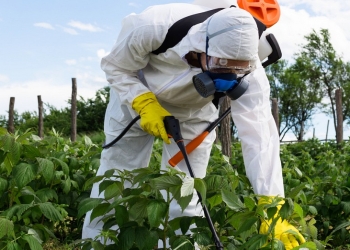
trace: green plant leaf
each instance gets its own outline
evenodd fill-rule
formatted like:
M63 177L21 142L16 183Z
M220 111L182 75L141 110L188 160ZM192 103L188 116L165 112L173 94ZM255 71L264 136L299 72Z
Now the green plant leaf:
M226 183L223 177L219 175L210 175L205 178L206 185L208 190L216 190L225 189L226 185L224 184Z
M155 249L155 246L157 246L159 238L159 236L157 232L155 231L150 231L149 236L148 238L144 238L143 240L145 244L143 249L141 250ZM140 239L135 239L135 243L136 242ZM136 228L136 233L138 232ZM136 238L140 238L141 239L140 237L136 237ZM136 235L138 235L137 233Z
M238 230L239 226L240 228L242 224L243 223L248 219L256 215L254 213L253 211L247 211L242 213L238 213L231 211L228 214L228 221L232 226Z
M172 243L171 241L171 249L176 250L193 250L194 248L193 244L190 242L188 238L184 236L179 236L181 237L177 237Z
M9 241L11 242L7 242L7 246L6 246L7 248L5 249L10 250L22 250L22 249L18 243L17 242Z
M344 212L346 215L350 213L350 202L342 201L342 204ZM1 183L0 185L1 187Z
M43 249L40 243L34 236L30 235L25 235L21 238L24 240L29 244L30 249L35 250L41 250Z
M313 215L317 215L318 213L317 208L313 206L309 206L309 212L313 214Z
M88 136L84 135L83 137L85 145L85 146L90 147L94 145L91 140Z
M27 130L22 134L20 134L17 138L16 136L16 141L22 144L27 144L29 143L28 138L30 138L32 134L33 133L29 131L31 130Z
M162 221L163 221L166 214L168 210L168 204L163 200L159 200L153 200L148 203L147 208L148 219L151 227L153 227L158 228L161 222Z
M177 201L180 206L182 209L183 212L184 210L187 206L188 206L192 199L193 195L194 194L187 196L178 198Z
M304 189L307 183L301 183L290 191L287 196L292 199L294 199L300 192L300 191Z
M334 229L331 233L331 235L338 231L339 230L343 228L346 228L350 226L350 221L346 222L345 222L339 225L335 228Z
M89 211L93 209L103 202L103 199L101 198L87 198L83 200L79 203L78 209L78 213L77 217L80 218Z
M316 221L313 217L309 222L307 226L308 233L310 234L312 238L317 239L318 230L317 229L314 225L316 222Z
M3 149L6 153L7 151L6 157L10 165L14 165L19 161L20 157L20 150L21 144L15 141L15 139L8 134L7 134L3 136L0 141L0 147L3 147Z
M6 210L4 214L8 219L12 219L13 216L17 216L17 217L21 218L22 214L30 208L33 207L33 204L17 204Z
M104 190L105 192L106 188L115 183L115 181L107 179L105 179L99 183L99 194L101 194Z
M189 229L189 228L192 223L192 218L188 216L184 216L180 218L180 228L183 235L186 234Z
M24 163L20 163L20 164L15 166L13 169L13 173L14 179L18 187L21 188L25 186L30 182L35 179L37 171L37 169L35 165L28 164Z
M1 148L6 152L10 152L11 144L14 139L7 133L5 135L0 137L0 148Z
M170 187L181 186L182 184L182 183L181 179L177 176L162 176L157 178L156 178L151 181L152 186L155 188L160 190L170 188Z
M147 208L149 200L144 198L142 198L132 206L129 211L129 218L139 223L141 223L144 218L148 216Z
M0 194L2 194L8 187L8 182L7 180L0 177Z
M286 198L285 201L285 202L282 206L280 210L280 213L282 220L286 219L292 215L294 211L294 203L290 198Z
M223 199L222 201L222 197L221 194L215 194L215 195L207 199L207 202L211 205L209 206L214 207L222 203Z
M298 249L302 250L306 249L311 250L316 250L318 249L315 243L313 242L306 242L301 245L294 248L292 249L294 250L298 250Z
M138 237L135 237L135 243L138 248L142 250L143 249L144 249L147 244L146 245L146 241L150 236L150 231L145 227L137 227L135 230L135 235Z
M219 223L220 225L224 225L226 221L225 222L226 218L226 208L224 207L218 208L218 207L216 208L211 210L212 218L213 221Z
M114 208L115 210L115 219L120 228L121 227L125 224L125 223L129 221L129 214L127 208L121 205L119 205Z
M245 221L237 231L237 234L240 234L250 229L251 229L251 227L260 219L257 217L252 217L245 220Z
M51 157L50 159L53 161L57 162L59 166L60 165L62 169L62 170L66 176L69 176L69 166L63 161L57 158Z
M39 164L39 173L43 173L42 174L47 184L51 182L54 176L54 163L50 160L43 158L37 158L37 160Z
M207 191L205 182L202 179L196 178L194 180L194 187L200 194L203 202L205 203L206 201L206 193Z
M7 175L9 176L13 170L13 163L10 158L10 154L9 153L5 153L5 151L3 157L0 157L3 159L3 163L1 163L5 166L4 167L7 171Z
M114 182L105 189L105 193L104 193L106 201L107 200L118 197L119 196L122 194L122 183L120 182Z
M36 135L32 134L31 137L33 141L42 141L42 138Z
M24 155L28 158L31 159L35 159L37 157L41 157L41 154L38 148L32 145L22 145Z
M104 250L105 248L101 242L97 241L93 241L92 240L91 245L94 250Z
M244 199L244 205L250 210L248 211L252 211L256 205L256 203L254 199L248 196L245 196Z
M61 183L63 191L64 194L68 194L71 190L72 183L70 178L69 176L66 180L62 180Z
M192 177L186 176L183 180L183 182L181 188L181 197L183 197L193 194L194 188L194 179Z
M34 190L29 186L26 186L22 188L21 191L21 195L24 196L33 196L33 200L34 198L36 202L41 202L36 195Z
M245 207L244 205L236 194L228 191L226 190L221 190L221 193L223 200L229 208L235 211L238 211L244 209Z
M119 235L118 236L119 241L118 244L118 248L116 249L125 250L129 250L132 246L135 240L136 235L135 234L135 228L133 227L130 227L123 229Z
M196 243L200 246L208 246L213 244L213 240L211 236L211 233L209 228L200 228L202 229L195 230L192 235L193 238Z
M294 203L294 213L296 213L299 217L299 218L303 219L304 217L304 213L302 208L298 203Z
M260 248L266 243L268 239L268 235L262 234L258 234L254 235L246 242L242 245L242 249L243 249L255 250Z
M28 235L32 235L41 245L43 242L38 233L35 229L31 228L28 230Z
M112 208L110 208L110 204L108 203L102 203L100 204L93 209L91 213L90 218L91 221L96 218L100 216L102 216L108 213Z
M8 134L8 132L6 128L2 127L0 127L0 136L7 134Z
M63 217L62 216L59 212L57 208L52 205L52 203L48 202L44 202L46 203L39 203L38 205L40 209L44 216L54 222L59 221L63 221Z
M46 243L46 240L50 238L55 239L56 237L53 231L52 231L46 226L42 224L35 224L33 228L37 231L39 231L43 233L40 235L44 235L43 238L43 239Z
M7 235L8 236L13 236L15 235L14 230L14 226L13 222L5 218L0 217L0 239Z
M91 178L90 178L85 182L84 186L84 190L92 188L91 187L91 185L100 181L105 177L100 175L99 176L95 176Z
M119 205L120 204L126 203L128 201L137 199L140 196L136 195L130 195L122 198L118 198L114 201L113 202L112 204L111 202L111 207L115 207Z

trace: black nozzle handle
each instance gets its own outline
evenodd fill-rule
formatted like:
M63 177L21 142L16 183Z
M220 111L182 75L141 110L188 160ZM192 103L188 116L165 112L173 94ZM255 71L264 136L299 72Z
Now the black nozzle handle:
M172 138L173 138L176 143L183 140L180 129L180 124L178 119L177 119L173 116L166 116L163 121L164 123L165 128L169 137Z
M173 116L166 116L163 121L164 125L169 137L173 138L179 147L179 148L183 155L189 172L191 177L195 178L194 172L193 171L190 165L189 161L183 141L182 135L181 134L179 120L177 119ZM215 244L217 250L222 250L224 249L222 244L216 232L208 210L206 206L203 202L202 198L199 192L197 192L199 200L202 205L203 210L213 237Z

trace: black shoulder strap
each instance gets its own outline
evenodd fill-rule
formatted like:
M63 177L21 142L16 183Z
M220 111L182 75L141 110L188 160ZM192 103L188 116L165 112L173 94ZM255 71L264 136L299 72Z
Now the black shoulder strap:
M267 28L263 23L254 17L253 17L257 25L259 34L259 40L262 34Z
M217 12L225 8L218 8L211 10L191 15L179 20L172 25L169 29L165 38L165 39L159 48L151 52L152 53L157 55L165 52L168 48L172 48L182 40L186 35L191 27L199 23L204 22L208 18ZM262 33L266 30L266 26L264 24L254 17L254 19L257 25L259 34L259 38L261 37ZM235 7L234 5L230 7Z
M173 47L182 40L183 37L185 37L191 27L199 23L203 22L208 18L217 12L223 9L224 8L220 8L218 9L214 9L209 11L203 12L188 16L175 22L169 29L164 41L160 47L152 52L152 53L157 55L161 53L164 53L168 48L172 48Z

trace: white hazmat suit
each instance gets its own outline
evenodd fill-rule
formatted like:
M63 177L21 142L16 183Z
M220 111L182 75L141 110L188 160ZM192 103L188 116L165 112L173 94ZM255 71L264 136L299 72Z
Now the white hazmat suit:
M238 8L225 9L213 15L208 26L208 20L192 27L184 38L177 45L158 55L150 53L161 45L171 25L184 17L209 10L211 7L189 4L176 3L150 7L141 13L128 15L123 21L122 29L115 45L110 53L102 59L101 66L105 72L110 88L110 100L105 117L104 129L107 143L115 139L137 114L131 107L135 98L150 91L154 93L162 106L180 121L181 131L186 144L204 131L208 124L218 118L218 111L212 102L213 97L203 98L197 92L192 83L192 77L202 72L200 68L193 67L186 62L185 55L191 51L201 53L206 51L206 40L207 32L211 35L230 26L235 26L223 33L212 37L209 41L208 55L231 59L250 60L256 69L245 78L249 81L249 89L237 100L231 102L232 119L237 127L242 146L246 172L256 194L274 196L284 196L281 165L279 155L279 136L271 113L269 96L270 92L269 83L258 56L258 32L255 22L249 13ZM139 124L135 124L122 139L113 146L102 151L101 162L97 175L102 175L109 169L124 169L131 170L142 167L147 167L150 159L154 137L143 131ZM204 178L212 145L215 139L215 130L206 137L201 145L188 156L196 177ZM198 198L195 194L190 205L182 214L180 207L175 203L170 206L170 217L201 215L201 207L197 204ZM100 233L102 224L91 223L88 212L83 229L83 238L93 238ZM173 141L170 145L163 143L162 168L168 165L168 160L178 152L178 146ZM94 184L90 197L99 197L98 185ZM187 168L183 161L175 167L188 174ZM138 73L142 69L144 81L139 80Z

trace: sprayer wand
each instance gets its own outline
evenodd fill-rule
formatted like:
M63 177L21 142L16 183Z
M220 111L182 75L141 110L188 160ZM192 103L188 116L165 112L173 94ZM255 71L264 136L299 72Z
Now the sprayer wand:
M191 177L195 178L194 172L193 171L190 165L189 161L181 133L179 121L173 116L167 116L164 120L164 124L169 137L174 139L179 148L182 153ZM197 194L200 202L202 206L203 210L214 240L215 244L217 250L223 250L224 248L216 232L208 210L205 204L203 203L202 198L199 192L197 190Z

